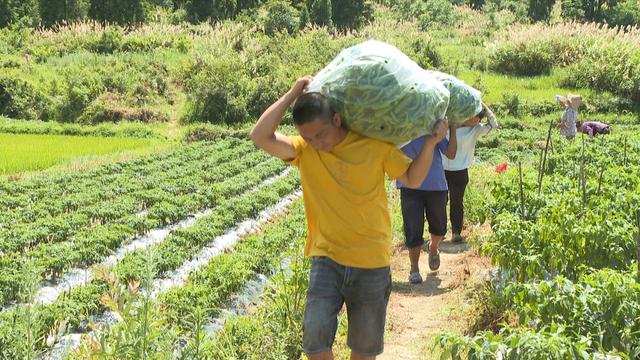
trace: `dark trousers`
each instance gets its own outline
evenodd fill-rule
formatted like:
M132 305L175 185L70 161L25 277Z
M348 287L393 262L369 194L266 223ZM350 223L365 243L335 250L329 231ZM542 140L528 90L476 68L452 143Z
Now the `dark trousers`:
M456 171L445 171L445 174L449 189L450 211L450 218L452 230L452 233L461 233L463 227L464 209L464 193L469 180L468 173L468 169Z

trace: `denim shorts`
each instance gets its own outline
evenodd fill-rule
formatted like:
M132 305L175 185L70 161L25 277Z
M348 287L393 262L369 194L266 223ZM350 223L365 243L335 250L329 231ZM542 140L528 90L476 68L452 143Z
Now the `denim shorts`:
M386 311L391 289L391 276L389 267L370 269L365 269L342 266L328 257L313 257L303 324L303 342L304 352L308 355L313 355L325 352L331 351L338 325L337 316L343 305L346 304L348 320L348 334L347 343L351 350L363 356L376 356L383 352Z

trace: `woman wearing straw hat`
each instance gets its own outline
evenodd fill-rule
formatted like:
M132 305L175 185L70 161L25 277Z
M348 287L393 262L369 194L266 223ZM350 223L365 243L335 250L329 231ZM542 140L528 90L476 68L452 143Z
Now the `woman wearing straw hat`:
M572 141L576 135L577 131L577 127L576 124L578 120L578 109L582 102L582 96L570 94L566 97L557 95L556 99L564 106L565 110L563 114L560 122L557 126L560 130L560 134L566 137L570 141Z

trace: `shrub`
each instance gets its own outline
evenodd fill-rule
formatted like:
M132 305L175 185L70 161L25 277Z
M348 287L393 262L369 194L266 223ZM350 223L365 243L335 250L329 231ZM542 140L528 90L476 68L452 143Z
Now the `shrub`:
M502 95L502 97L503 103L508 114L515 116L518 116L520 113L520 105L521 103L519 95L516 93L510 94L506 94L506 93Z
M223 56L210 56L204 59L197 58L191 69L192 77L187 81L188 101L186 114L183 120L187 122L201 122L233 124L246 120L248 116L246 95L250 92L250 82L246 74L244 65L238 54L227 54Z
M124 34L122 30L118 28L113 28L107 30L103 32L99 39L96 43L92 45L90 50L94 51L98 53L107 54L111 54L120 50L122 46L124 39Z
M50 104L49 100L43 93L30 83L23 79L9 74L0 74L0 114L11 118L32 120L41 119L46 119L51 114L48 114Z
M107 98L98 98L89 104L78 118L77 122L82 124L91 125L99 124L109 122L115 123L123 121L148 123L161 122L165 122L169 120L168 115L162 112L146 109L133 109L126 106L122 106L114 102Z
M506 44L496 49L490 56L492 69L503 73L528 76L546 74L550 73L554 60L545 43L531 41L531 43L526 45L520 44Z
M393 6L400 14L403 20L411 21L417 19L422 30L425 30L434 26L435 25L450 25L456 22L456 13L453 6L449 0L422 0L418 1L406 0L400 0Z
M70 71L67 74L68 82L66 88L66 95L59 111L59 119L64 122L74 122L84 111L86 107L104 91L104 86L99 76L93 72L89 71L74 72Z
M422 67L426 69L435 68L439 68L443 65L443 61L442 57L438 51L437 46L434 41L430 38L422 37L418 37L411 43L411 47L415 55L411 58Z

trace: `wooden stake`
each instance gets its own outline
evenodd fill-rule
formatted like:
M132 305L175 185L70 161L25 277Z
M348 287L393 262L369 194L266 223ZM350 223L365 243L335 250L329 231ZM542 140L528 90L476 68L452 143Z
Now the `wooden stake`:
M597 196L601 195L600 194L602 181L603 180L603 176L605 167L603 165L600 170L599 181L598 180Z
M541 149L538 171L538 195L540 194L542 178L543 176L543 161L544 151L545 150Z
M540 194L542 182L546 165L546 161L548 152L548 149L550 144L551 134L553 127L553 122L554 124L553 118L550 122L550 124L547 135L545 147L543 152L543 156L540 174L538 185L538 194Z
M623 163L626 168L627 164L627 138L625 135L624 140L624 158L623 156L624 161Z
M521 217L522 221L526 220L525 219L525 204L524 193L523 182L522 169L521 162L520 160L518 161L519 179L520 197Z
M636 212L636 220L637 224L638 232L636 236L637 259L638 281L640 281L640 210L639 208Z
M583 206L586 206L586 183L585 176L584 161L585 163L584 154L585 144L584 135L582 135L582 153L581 158L580 173L580 177L582 194Z

